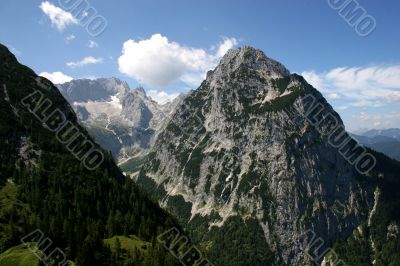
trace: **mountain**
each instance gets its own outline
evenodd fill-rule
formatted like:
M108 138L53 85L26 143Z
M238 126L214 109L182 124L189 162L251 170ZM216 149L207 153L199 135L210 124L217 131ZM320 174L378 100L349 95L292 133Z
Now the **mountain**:
M367 131L362 134L363 136L370 137L383 136L392 138L396 140L400 141L400 129L396 128L392 128L388 129L380 129L382 130L372 129Z
M389 137L378 135L373 137L369 137L361 135L351 134L352 137L356 139L363 144L370 144L370 145L378 143L391 142L396 141L396 139Z
M400 161L400 134L398 135L396 134L400 133L400 130L396 129L390 129L388 130L372 130L368 131L361 135L352 134L352 137L363 145L379 152L381 152L392 158Z
M130 179L121 174L112 157L96 143L78 122L73 110L54 85L46 79L38 77L31 69L18 63L16 59L5 46L0 45L0 245L0 265L32 265L39 264L39 257L45 265L65 265L67 259L78 265L180 265L156 240L157 236L172 227L180 228L175 219L162 209L153 201ZM131 247L132 252L126 251L123 246L113 249L103 243L114 243L116 238L125 236L136 244L137 248ZM102 95L88 91L76 96L70 93L71 99L85 99L96 97L107 100L113 92L104 90ZM29 247L20 244L29 242ZM122 83L120 89L125 90Z
M352 133L357 135L361 135L365 132L369 130L368 128L360 128L356 130L351 131L353 132Z
M369 145L366 144L368 147L376 151L381 152L392 158L397 160L400 161L400 141L385 141L387 142L382 142L376 143Z
M372 265L373 259L377 265L397 265L400 261L399 255L393 255L399 251L400 217L397 208L400 204L395 188L400 189L400 163L368 149L364 150L346 133L341 119L319 92L297 74L292 74L281 64L265 55L262 51L249 47L229 50L215 69L209 72L199 88L189 93L176 108L165 129L160 132L151 151L144 162L137 180L165 208L176 215L191 235L196 244L204 249L214 265L305 265L324 262L336 266L340 258L348 265ZM375 161L371 157L376 158L376 166L369 165ZM337 140L349 140L342 143Z
M160 105L147 96L143 88L130 89L127 83L115 78L100 78L93 80L84 79L76 80L58 85L60 92L73 107L79 118L80 122L96 140L103 147L111 152L116 160L123 163L132 160L136 161L144 156L153 145L157 133L162 127L173 108L180 101L181 97L179 97L172 102Z

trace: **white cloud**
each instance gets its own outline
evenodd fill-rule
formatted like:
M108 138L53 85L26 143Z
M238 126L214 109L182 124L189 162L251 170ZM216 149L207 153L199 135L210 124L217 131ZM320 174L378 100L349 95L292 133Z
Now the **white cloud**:
M357 112L352 112L349 116L344 119L347 120L346 128L351 132L354 132L355 134L359 134L373 128L376 129L393 128L397 128L400 123L400 111L389 111L385 108L378 108L371 110L363 108L363 111Z
M52 4L47 1L40 3L40 8L49 18L51 22L59 31L63 31L68 25L78 24L78 22L76 18L70 13Z
M84 79L95 80L100 78L97 76L91 75L87 75L89 76L85 76L80 79Z
M373 125L374 129L375 128L379 127L382 123L380 122L374 122Z
M372 124L372 128L381 128L398 127L398 126L400 122L400 112L394 111L390 112L372 113L368 111L362 111L357 114L353 115L353 119L355 119L355 121L359 121L363 122L368 125L368 129L369 127L370 129Z
M89 39L88 46L90 48L95 48L99 46L97 42L90 40Z
M400 65L395 65L391 66L381 66L359 67L346 67L336 68L326 72L320 73L313 71L306 71L302 73L307 81L326 95L337 95L348 100L354 101L353 106L380 106L386 103L400 101Z
M373 101L365 100L361 100L359 101L354 102L350 105L358 107L379 107L384 105L384 103L380 101Z
M73 62L69 62L68 61L67 66L72 68L85 66L88 65L93 64L97 64L102 63L103 59L101 58L96 58L92 56L88 56L79 61Z
M69 76L64 74L61 72L55 72L51 73L47 72L43 72L38 75L44 77L51 81L52 83L56 84L60 84L71 81L73 78Z
M367 121L374 120L381 120L390 118L400 118L400 112L393 112L385 114L372 114L366 111L362 111L358 114L353 116L359 119Z
M348 106L344 105L336 107L337 110L344 110L348 109Z
M217 57L223 57L227 51L238 44L238 41L234 38L224 38L224 41L221 43L220 44L217 51Z
M147 93L148 96L160 104L164 104L165 103L170 102L174 99L179 96L179 93L175 93L169 94L164 91L150 90Z
M166 37L159 34L154 34L148 39L139 41L129 40L124 43L122 53L118 60L119 66L119 71L137 80L153 87L160 88L179 81L184 83L192 87L197 87L205 77L207 71L214 68L220 58L222 53L237 44L236 39L225 39L219 46L216 53L210 53L203 49L183 46L178 43L169 41Z
M341 96L337 93L331 93L327 95L328 99L336 100L341 98Z
M324 86L323 74L318 74L314 71L305 71L300 74L307 80L308 84L309 83L316 88L321 91L323 90L325 85Z
M68 35L65 39L66 43L69 43L75 39L77 37L75 35L71 34L72 35Z

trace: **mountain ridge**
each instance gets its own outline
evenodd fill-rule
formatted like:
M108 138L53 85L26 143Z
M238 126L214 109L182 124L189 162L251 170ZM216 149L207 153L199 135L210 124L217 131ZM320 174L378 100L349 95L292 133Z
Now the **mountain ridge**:
M400 135L395 134L400 131L399 129L389 129L387 130L370 130L361 135L351 134L354 139L355 139L363 145L372 149L376 151L381 152L392 158L400 161Z

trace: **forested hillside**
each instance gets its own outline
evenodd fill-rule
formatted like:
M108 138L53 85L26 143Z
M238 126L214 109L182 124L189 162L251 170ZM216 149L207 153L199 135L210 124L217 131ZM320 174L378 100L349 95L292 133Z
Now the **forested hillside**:
M79 155L83 151L78 143L70 143L67 148L50 128L54 127L56 122L44 122L45 115L54 110L60 110L68 121L83 135L79 136L92 142L85 129L79 126L75 114L56 88L46 79L40 78L30 69L18 63L16 59L5 46L0 45L0 205L0 254L10 248L21 244L21 238L38 229L52 242L50 248L44 251L45 256L57 247L65 254L67 259L73 261L78 265L123 265L167 265L176 265L176 261L156 240L157 235L173 226L177 226L175 220L155 203L128 178L122 175L111 156L95 144L98 154L103 154L105 160L96 168L93 162L78 159L72 154ZM116 253L114 245L104 245L105 240L117 235L131 236L137 244L144 243L145 249L131 247L131 253L119 245ZM8 253L0 257L0 264L4 266L4 259ZM44 104L34 111L33 105L39 106L39 101ZM44 108L49 101L53 104L48 109ZM64 131L64 137L71 132ZM51 264L51 258L46 262Z

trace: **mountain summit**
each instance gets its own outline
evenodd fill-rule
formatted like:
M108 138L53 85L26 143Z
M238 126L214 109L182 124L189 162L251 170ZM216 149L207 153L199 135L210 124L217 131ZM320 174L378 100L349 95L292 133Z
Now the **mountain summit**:
M213 75L216 79L220 79L228 75L236 70L241 67L247 67L260 72L258 73L262 76L277 78L285 77L290 75L290 73L283 65L276 61L267 57L264 52L258 49L249 46L245 46L241 48L230 49L223 57L221 61L214 71L210 71L209 74Z

